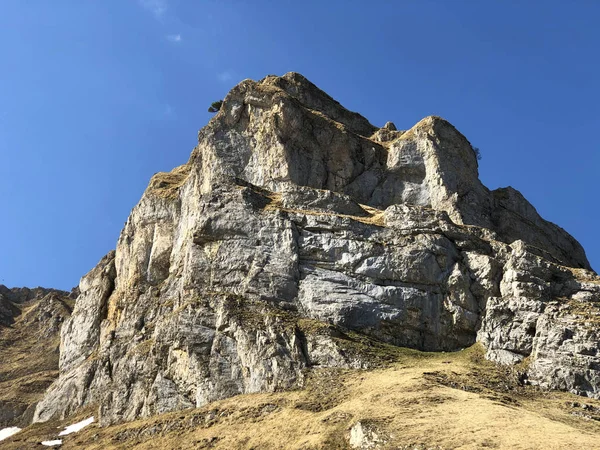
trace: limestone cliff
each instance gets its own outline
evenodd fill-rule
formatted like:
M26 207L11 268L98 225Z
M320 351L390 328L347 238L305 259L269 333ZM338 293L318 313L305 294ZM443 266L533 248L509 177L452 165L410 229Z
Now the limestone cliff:
M35 421L68 415L83 406L97 405L103 424L195 406L241 393L281 390L300 386L310 367L367 367L378 362L370 350L369 340L426 350L456 350L480 341L487 349L487 358L507 364L525 361L527 382L600 398L600 361L597 353L600 280L591 269L581 246L561 228L542 219L518 191L511 188L490 191L479 182L477 158L468 140L449 123L438 117L427 117L407 131L398 131L391 123L380 129L346 109L299 74L289 73L281 77L269 76L259 82L244 80L227 95L218 114L199 133L199 142L186 165L155 176L126 223L116 247L80 283L80 296L61 333L60 376L36 408Z

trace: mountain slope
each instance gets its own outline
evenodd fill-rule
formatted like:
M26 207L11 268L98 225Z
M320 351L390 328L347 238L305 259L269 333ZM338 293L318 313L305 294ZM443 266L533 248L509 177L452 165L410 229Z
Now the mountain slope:
M585 449L596 448L600 427L600 402L558 392L550 393L518 384L519 371L499 367L483 360L483 348L477 346L457 353L435 354L380 347L379 352L393 359L388 365L372 370L316 369L311 372L304 389L298 391L243 395L204 406L103 428L92 425L77 433L63 437L63 449L220 449L340 449L363 448L404 449L471 449L494 448L529 449ZM84 411L80 417L61 422L52 421L33 425L4 443L3 449L35 448L40 441L55 438L58 429L88 416L90 412Z
M24 426L32 420L35 405L45 391L58 375L60 328L64 320L70 316L74 301L67 292L50 289L38 288L33 289L21 288L10 289L0 285L0 384L0 428L17 425Z

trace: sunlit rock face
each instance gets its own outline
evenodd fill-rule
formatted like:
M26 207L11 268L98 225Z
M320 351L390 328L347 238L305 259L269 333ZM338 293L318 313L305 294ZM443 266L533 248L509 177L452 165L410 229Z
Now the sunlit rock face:
M490 191L479 182L477 158L468 140L441 117L427 117L405 132L390 124L378 129L361 116L346 109L299 74L289 73L281 77L269 76L260 81L245 80L231 90L217 115L199 133L199 142L186 165L155 176L126 223L116 247L82 281L74 312L62 329L61 374L36 409L35 421L68 415L83 406L97 405L103 424L199 405L237 394L293 388L302 384L306 369L313 367L368 367L376 362L355 336L430 351L452 351L481 341L490 359L510 365L525 360L530 382L599 397L597 333L581 316L593 317L600 300L600 281L591 270L581 246L561 228L543 220L519 192L511 188Z

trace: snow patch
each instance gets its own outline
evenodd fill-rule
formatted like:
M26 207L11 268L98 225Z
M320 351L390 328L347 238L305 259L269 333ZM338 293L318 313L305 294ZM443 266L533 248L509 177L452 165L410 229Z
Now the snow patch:
M41 443L42 445L51 447L58 446L62 445L62 440L53 440L49 441L42 441Z
M94 418L93 416L89 418L77 423L67 426L64 430L59 433L59 436L62 436L77 432L94 422Z
M21 431L21 428L17 427L9 427L0 430L0 441L1 441Z

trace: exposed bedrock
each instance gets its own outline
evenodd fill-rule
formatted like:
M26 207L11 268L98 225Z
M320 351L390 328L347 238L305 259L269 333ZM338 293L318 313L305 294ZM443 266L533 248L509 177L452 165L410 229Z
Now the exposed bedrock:
M486 347L488 357L503 364L527 363L529 382L599 397L598 338L595 325L600 299L600 280L590 268L581 246L561 228L542 219L528 202L512 187L491 192L479 182L476 155L466 138L444 119L428 116L408 131L397 131L392 123L380 129L346 109L297 73L243 81L228 94L219 113L199 133L199 142L187 164L155 176L123 229L116 248L82 279L75 309L62 330L60 376L37 407L35 421L68 415L84 405L98 405L104 424L194 406L241 393L286 389L300 386L309 367L368 367L376 363L358 344L353 332L379 342L431 351L452 351L481 341Z

